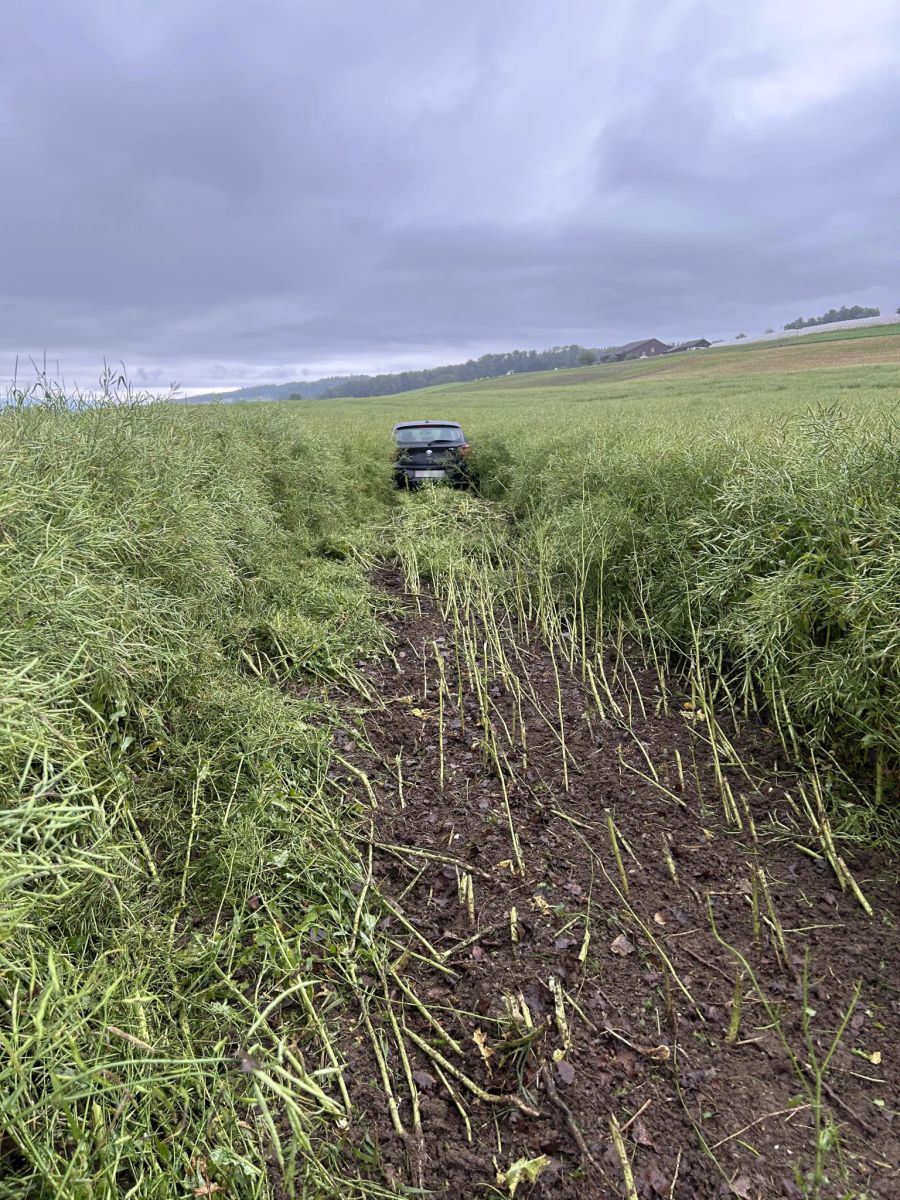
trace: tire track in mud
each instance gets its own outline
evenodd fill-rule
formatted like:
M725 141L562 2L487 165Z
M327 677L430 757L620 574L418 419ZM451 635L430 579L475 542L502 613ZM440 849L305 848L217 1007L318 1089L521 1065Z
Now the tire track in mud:
M478 662L461 654L458 633L429 594L408 595L400 572L383 567L374 581L396 604L386 623L394 657L366 667L366 684L381 700L362 716L364 735L344 739L345 785L372 807L369 890L384 899L384 927L399 945L390 975L360 981L372 996L364 1018L344 1029L345 1079L359 1115L350 1128L347 1154L394 1188L421 1185L437 1196L511 1195L516 1163L527 1160L517 1196L692 1198L855 1195L888 1199L900 1191L894 1109L900 1092L897 897L888 866L869 856L852 867L875 913L870 919L823 859L796 849L796 778L781 769L775 736L755 725L729 731L730 745L712 747L702 713L675 695L664 696L655 673L607 654L608 695L595 697L538 638L502 624L503 667L477 614L467 614L471 640L483 642ZM819 1090L813 1063L830 1055ZM771 836L773 818L786 836Z

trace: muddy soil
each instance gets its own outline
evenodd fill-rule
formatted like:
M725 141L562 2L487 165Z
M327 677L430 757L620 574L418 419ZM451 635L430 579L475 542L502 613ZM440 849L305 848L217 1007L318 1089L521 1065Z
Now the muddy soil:
M418 1139L409 1089L383 1014L376 1013L404 1136L395 1131L361 1018L344 1032L345 1079L359 1114L349 1133L348 1159L398 1190L418 1186L439 1197L508 1196L513 1177L497 1178L519 1159L540 1160L539 1176L521 1181L515 1196L675 1198L811 1196L819 1140L820 1195L889 1198L900 1196L900 1011L897 870L872 855L847 861L874 914L841 886L797 808L797 787L773 734L755 724L722 722L737 754L713 753L703 715L673 689L664 698L657 673L608 654L605 669L619 713L606 701L603 716L586 688L537 638L518 635L510 654L533 697L524 706L526 747L522 748L513 694L495 679L487 683L496 729L509 728L502 782L482 746L477 695L457 658L453 629L432 598L408 596L399 573L385 567L376 582L397 604L388 624L394 657L367 667L367 684L380 699L341 741L341 754L374 788L372 883L441 956L441 970L399 917L386 912L385 925L412 954L401 956L400 975L444 1027L442 1035L392 982L391 997L405 1025L422 1130ZM842 1024L817 1100L813 1060L824 1061ZM727 781L741 825L726 816L720 779ZM443 1062L455 1069L500 1102L480 1100ZM359 776L344 771L341 782L369 800ZM437 656L447 681L442 714ZM613 820L620 863L611 843L609 818Z

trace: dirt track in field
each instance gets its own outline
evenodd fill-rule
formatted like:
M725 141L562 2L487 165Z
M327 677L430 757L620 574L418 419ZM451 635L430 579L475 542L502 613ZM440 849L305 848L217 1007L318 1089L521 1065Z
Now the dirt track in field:
M348 1135L347 1162L369 1161L366 1173L399 1189L420 1185L430 1194L463 1198L511 1194L497 1175L519 1159L546 1159L536 1183L521 1182L515 1196L604 1197L632 1196L694 1200L709 1197L802 1197L815 1161L816 1129L811 1056L824 1057L861 980L862 991L824 1076L820 1119L829 1143L820 1195L889 1198L900 1194L898 1127L900 1012L896 873L872 857L850 865L875 914L869 918L823 860L799 852L792 838L813 846L794 810L795 777L778 767L776 738L757 726L725 727L742 765L720 750L718 771L703 717L675 694L663 699L657 675L607 654L606 672L620 716L607 699L603 711L540 641L506 633L527 693L524 749L513 697L497 678L487 682L496 729L509 730L503 781L524 871L520 875L500 779L480 746L479 707L467 673L457 662L453 631L431 598L407 596L399 574L385 568L376 581L399 605L389 624L394 658L368 667L368 684L383 700L364 716L365 739L346 734L339 751L374 787L372 882L441 957L442 971L426 962L433 954L395 915L384 918L395 938L423 957L401 957L399 975L442 1024L441 1035L391 980L393 1008L405 1026L421 1133L392 1033L372 1003L404 1134L396 1133L362 1021L345 1028L346 1080L358 1114ZM726 820L719 778L729 784L744 830ZM515 1097L494 1103L476 1098L458 1072L493 1097ZM453 703L439 701L438 655ZM732 1024L737 977L741 977L740 1025ZM615 822L621 869L612 848L606 810ZM612 1121L620 1128L626 1165L616 1148ZM357 775L341 780L365 797ZM784 823L784 837L772 837L772 819Z

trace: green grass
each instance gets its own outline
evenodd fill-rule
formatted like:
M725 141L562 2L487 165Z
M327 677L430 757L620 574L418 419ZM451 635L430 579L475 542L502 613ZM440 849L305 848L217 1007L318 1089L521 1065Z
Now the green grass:
M217 1181L236 1197L273 1197L285 1183L307 1197L381 1194L337 1155L347 1117L331 1037L368 964L386 961L376 898L359 890L366 873L350 836L365 815L334 775L332 689L353 696L359 658L378 651L382 635L366 569L374 557L396 555L435 577L496 581L497 599L567 622L577 641L603 629L628 633L728 703L763 711L798 758L839 756L861 783L844 822L861 836L886 836L896 799L900 719L900 479L896 369L878 361L880 342L864 338L872 364L696 377L689 363L663 375L632 363L607 375L577 371L370 400L189 408L144 404L123 394L70 411L52 386L0 414L0 690L0 1197L182 1197ZM387 487L390 424L419 415L459 418L476 447L484 500L451 497L399 503Z
M881 343L862 340L872 364L834 368L828 347L810 348L826 365L813 369L694 377L687 366L663 375L658 361L621 365L632 376L607 379L602 368L498 381L372 401L341 401L326 410L329 427L365 429L375 454L397 418L424 416L458 418L477 447L484 494L508 514L527 576L573 611L584 607L592 628L626 626L677 661L692 662L746 707L761 707L780 724L792 751L835 754L868 774L867 791L877 808L896 787L900 739L900 458L898 450L898 371L880 362ZM318 428L325 412L311 403L297 416Z
M722 347L645 359L565 370L536 372L423 390L431 397L464 393L491 394L506 392L516 395L549 388L580 389L589 384L630 393L637 382L645 386L669 381L676 390L691 380L701 384L711 380L743 382L751 396L757 375L772 375L783 380L801 373L814 379L826 370L832 373L839 368L849 384L859 379L874 379L881 374L895 385L900 344L893 335L900 333L900 324L872 329L813 335ZM801 380L799 386L802 391L807 385Z

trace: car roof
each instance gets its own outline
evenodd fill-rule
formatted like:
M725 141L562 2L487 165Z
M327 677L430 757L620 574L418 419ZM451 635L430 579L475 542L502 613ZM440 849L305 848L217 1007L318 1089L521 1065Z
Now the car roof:
M433 425L440 425L461 428L460 424L454 421L441 419L423 419L421 420L399 422L394 426L394 430L413 427Z

